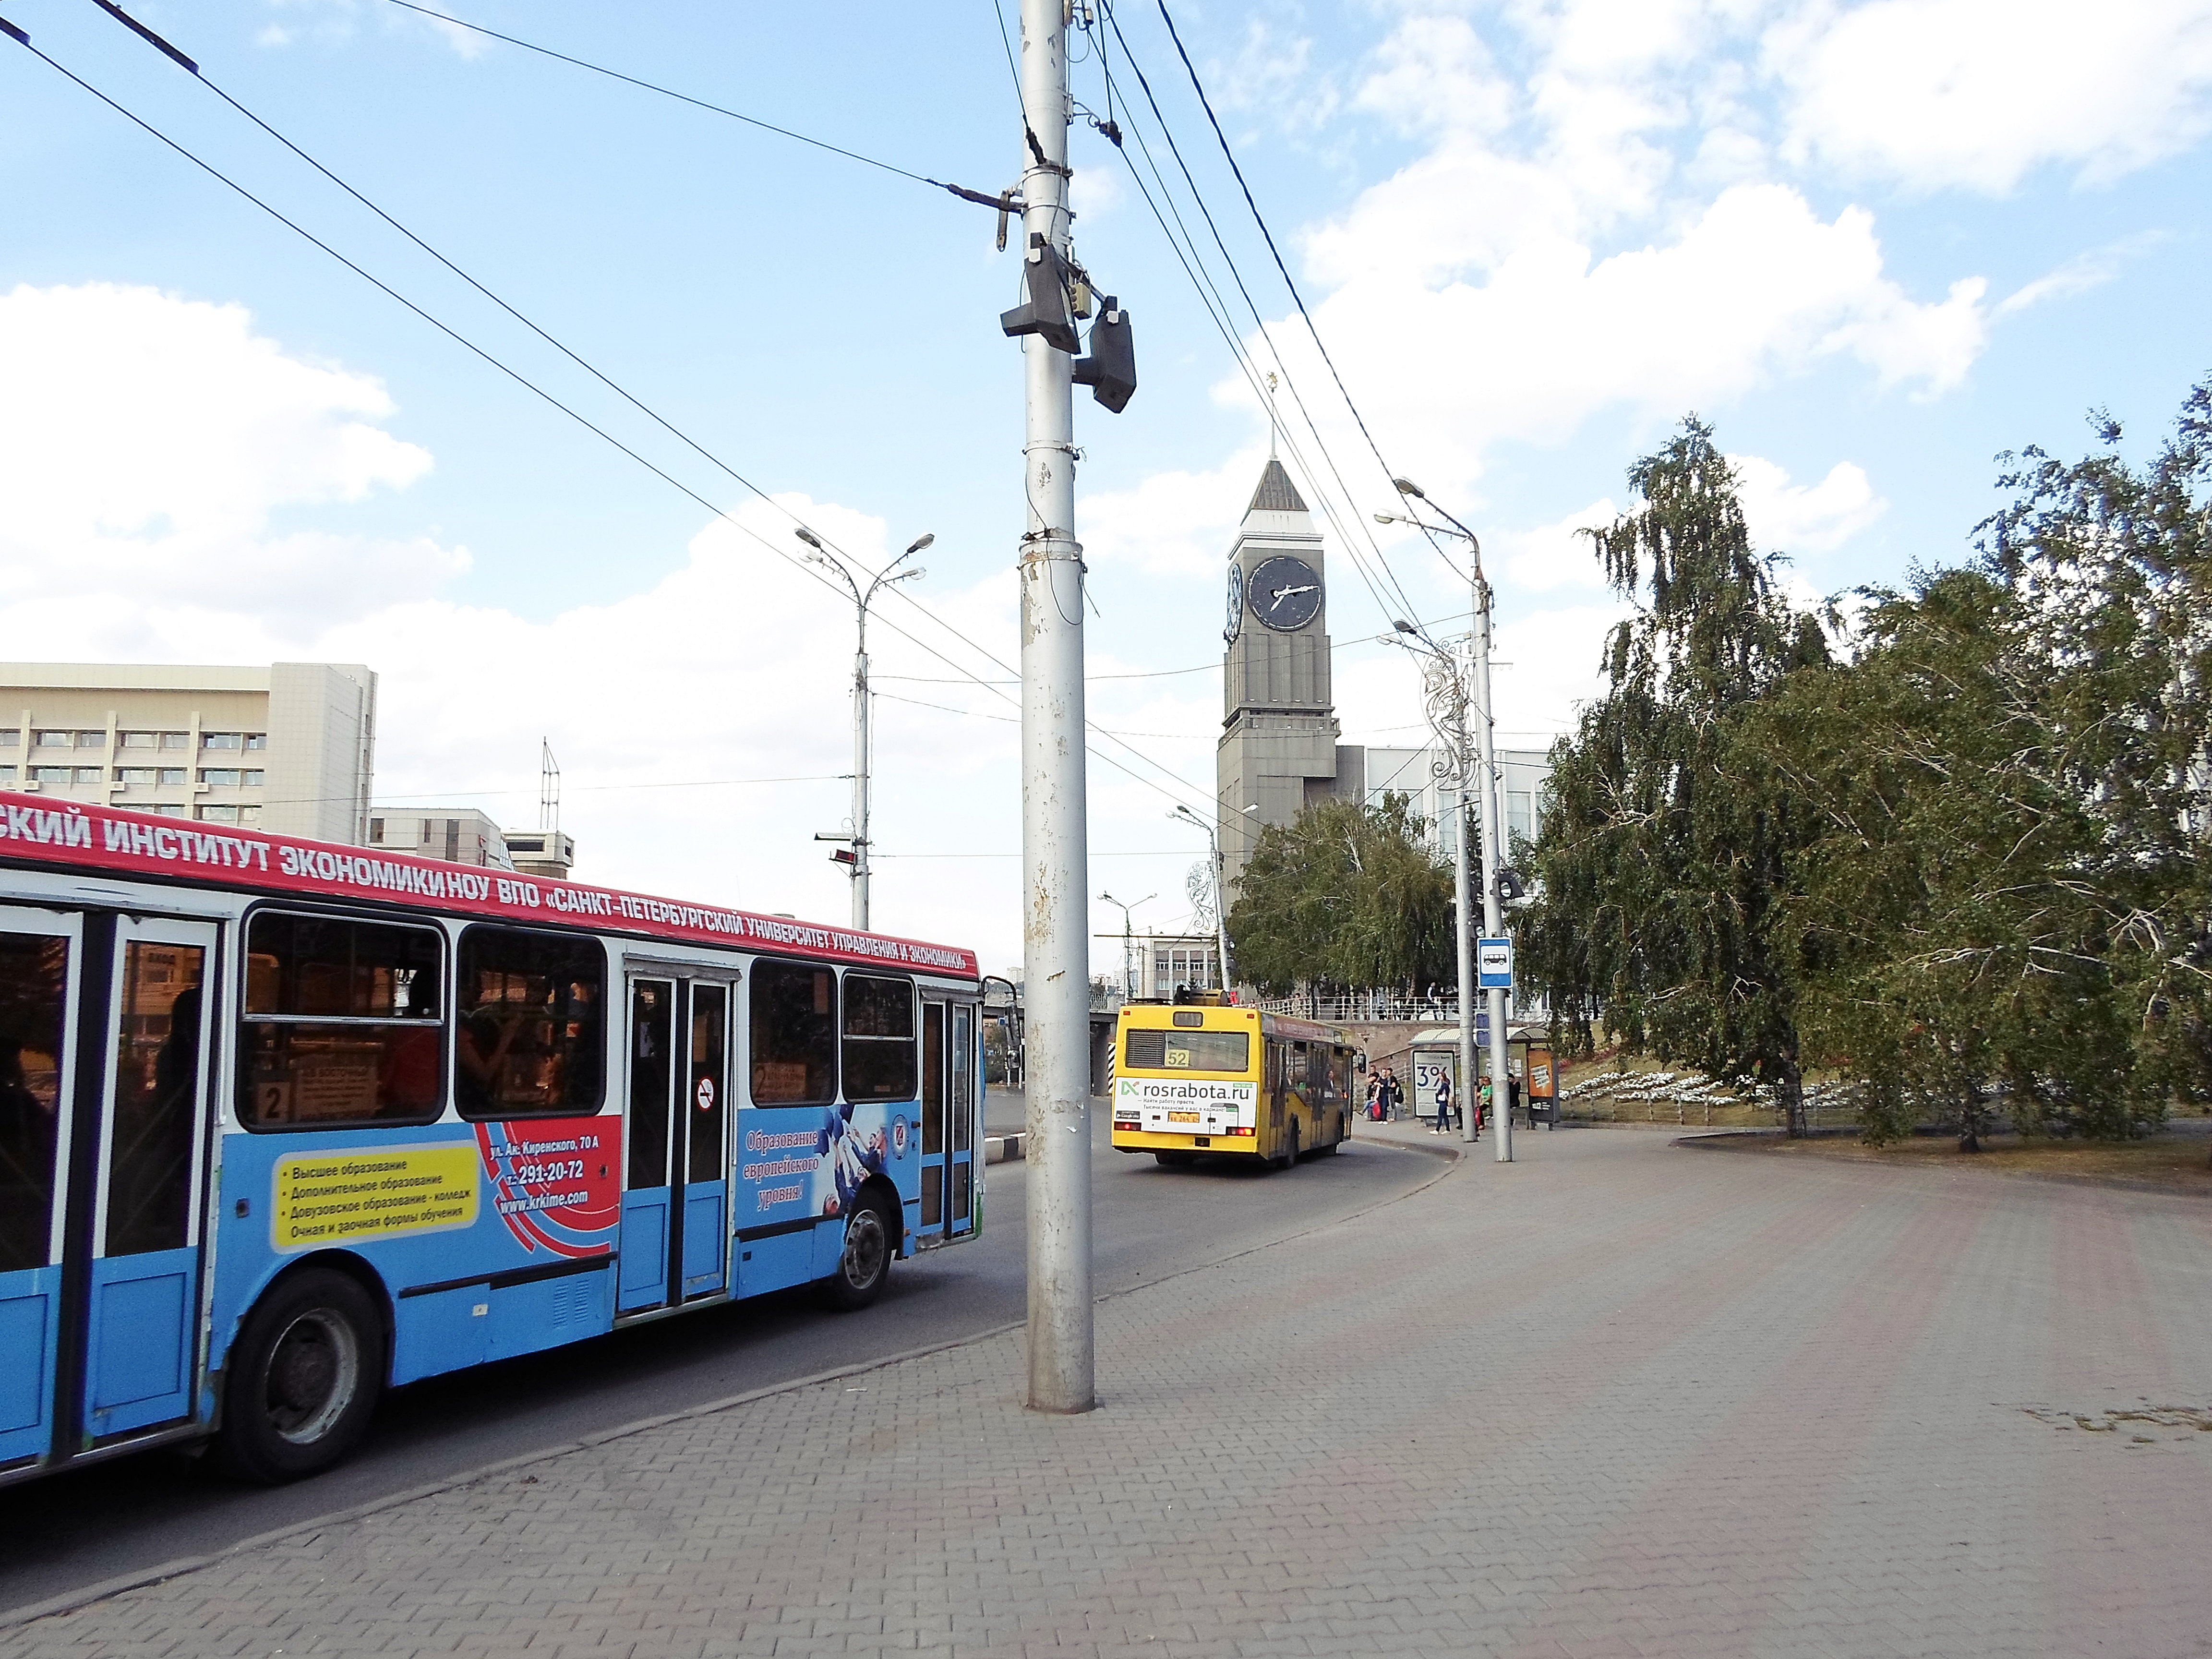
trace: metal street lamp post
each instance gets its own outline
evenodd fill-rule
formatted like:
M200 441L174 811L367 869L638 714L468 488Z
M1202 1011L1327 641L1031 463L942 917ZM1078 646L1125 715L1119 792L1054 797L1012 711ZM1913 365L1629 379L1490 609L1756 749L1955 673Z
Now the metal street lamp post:
M1134 1001L1134 981L1132 969L1133 939L1131 913L1136 908L1157 897L1155 894L1127 904L1102 891L1100 900L1121 909L1124 915L1123 954L1125 1001Z
M1499 881L1499 821L1494 742L1494 710L1490 661L1493 599L1482 568L1480 542L1474 532L1435 503L1412 481L1395 477L1393 483L1401 495L1427 503L1450 527L1427 525L1419 519L1377 514L1378 522L1403 522L1463 539L1469 548L1474 614L1473 644L1474 700L1479 717L1475 732L1479 777L1484 926L1486 937L1501 937L1503 923ZM1487 992L1490 1062L1493 1087L1494 1157L1498 1162L1512 1161L1506 1022L1506 990L1496 988ZM1463 896L1461 908L1462 969L1462 1041L1463 1053L1470 1048L1468 994L1475 977L1468 972L1465 950L1468 909Z
M842 558L832 556L814 532L802 526L793 533L811 549L805 559L834 572L845 584L857 607L858 638L854 675L854 760L851 835L824 833L817 835L817 841L850 842L850 854L838 861L848 862L852 896L852 926L864 932L870 927L871 702L866 632L869 607L880 588L925 576L926 571L919 566L899 570L907 559L933 544L933 533L922 533L895 560L875 574L865 590L859 586Z
M1224 858L1216 830L1185 805L1179 804L1168 814L1170 817L1199 828L1208 840L1212 879L1218 954L1218 989L1225 994L1231 984L1224 884Z

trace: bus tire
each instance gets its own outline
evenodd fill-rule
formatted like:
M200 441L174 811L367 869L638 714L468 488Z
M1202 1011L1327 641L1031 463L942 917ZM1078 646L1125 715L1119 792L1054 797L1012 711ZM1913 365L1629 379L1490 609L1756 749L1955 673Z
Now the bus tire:
M871 1304L879 1297L888 1279L896 1237L880 1195L872 1191L863 1193L848 1214L843 1243L836 1267L821 1285L828 1305L839 1311L856 1311Z
M1279 1158L1276 1167L1285 1170L1292 1168L1300 1157L1298 1121L1293 1117L1287 1124L1288 1150Z
M283 1484L318 1473L346 1456L365 1434L386 1372L383 1322L368 1292L352 1276L320 1267L298 1273L273 1287L253 1309L227 1358L222 1419L216 1448L221 1467L236 1477L265 1485Z

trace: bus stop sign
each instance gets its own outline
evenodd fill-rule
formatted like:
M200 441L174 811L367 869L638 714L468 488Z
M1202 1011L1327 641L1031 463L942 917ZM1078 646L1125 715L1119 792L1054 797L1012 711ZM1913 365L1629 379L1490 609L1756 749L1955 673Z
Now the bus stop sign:
M1512 943L1510 938L1485 938L1479 941L1477 957L1480 989L1511 989L1513 982L1513 959Z

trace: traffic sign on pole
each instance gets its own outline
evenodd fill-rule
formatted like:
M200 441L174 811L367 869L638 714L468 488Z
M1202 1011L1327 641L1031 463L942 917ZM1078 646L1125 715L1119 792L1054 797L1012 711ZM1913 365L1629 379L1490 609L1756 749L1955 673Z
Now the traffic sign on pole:
M1508 938L1486 938L1480 940L1478 949L1478 968L1480 989L1511 989L1513 983L1513 953L1511 939Z

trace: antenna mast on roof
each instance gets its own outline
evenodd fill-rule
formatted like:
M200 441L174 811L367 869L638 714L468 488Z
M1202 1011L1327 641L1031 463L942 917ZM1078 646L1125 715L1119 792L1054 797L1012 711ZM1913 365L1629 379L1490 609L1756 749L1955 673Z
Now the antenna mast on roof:
M561 773L556 760L550 746L550 738L541 738L541 784L539 810L539 829L557 835L560 825Z

